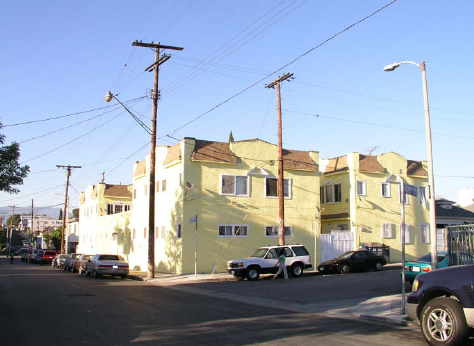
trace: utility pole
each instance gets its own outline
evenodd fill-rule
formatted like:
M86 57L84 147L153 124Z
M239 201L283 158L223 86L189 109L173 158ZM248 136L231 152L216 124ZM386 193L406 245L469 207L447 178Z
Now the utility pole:
M34 219L33 221L34 215L34 201L32 198L31 207L31 233L30 242L31 242L30 246L31 246L33 242L34 232Z
M102 172L102 179L101 183L104 184L105 182L105 172Z
M284 232L284 186L283 169L282 134L282 123L281 106L280 83L291 78L293 80L293 73L286 73L285 75L279 76L276 80L265 86L265 88L277 88L278 115L278 178L278 188L279 210L279 245L285 245Z
M68 196L69 178L71 174L71 169L79 168L83 168L80 166L76 166L66 165L68 166L61 165L57 165L57 168L65 168L66 170L66 174L67 182L66 180L65 204L64 208L63 217L63 225L61 235L61 244L60 253L63 254L65 249L64 250L65 244L64 245L65 236L64 238L66 226L66 217L68 205Z
M9 249L8 256L10 256L12 243L13 229L13 221L14 217L15 205L10 206L8 207L12 207L13 211L12 210L12 215L10 225L10 230L9 245Z
M146 68L145 71L150 72L154 71L154 88L152 93L153 99L152 119L150 147L150 162L149 197L149 214L148 237L148 267L147 278L155 278L155 159L156 137L157 114L159 94L158 86L159 74L159 66L171 58L171 56L164 54L160 57L160 49L182 50L184 48L180 47L161 45L159 42L155 43L144 43L140 41L133 41L132 46L149 48L155 50L155 62Z

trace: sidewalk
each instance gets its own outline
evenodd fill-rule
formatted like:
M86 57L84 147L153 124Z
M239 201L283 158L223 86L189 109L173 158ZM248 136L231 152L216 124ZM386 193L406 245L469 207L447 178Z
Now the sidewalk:
M201 274L194 275L194 274L179 275L173 274L155 273L155 278L147 278L147 272L130 271L128 278L135 280L149 282L157 282L155 281L164 282L193 282L197 281L201 282L206 281L236 281L236 279L231 275L227 273Z

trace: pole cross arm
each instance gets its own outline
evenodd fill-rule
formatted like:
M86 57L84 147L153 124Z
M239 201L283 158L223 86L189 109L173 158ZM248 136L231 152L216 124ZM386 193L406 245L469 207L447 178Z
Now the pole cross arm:
M163 49L180 50L180 51L184 49L183 47L170 46L166 45L162 45L159 43L144 43L140 41L137 40L132 43L132 46L144 47L151 48L159 49Z

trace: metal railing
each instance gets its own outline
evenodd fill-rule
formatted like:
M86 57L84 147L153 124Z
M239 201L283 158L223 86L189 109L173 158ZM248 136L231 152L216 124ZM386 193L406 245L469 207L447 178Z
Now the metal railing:
M449 262L450 266L455 265L461 265L474 264L474 225L467 225L451 226L447 227L446 237L447 239L447 247L449 258Z

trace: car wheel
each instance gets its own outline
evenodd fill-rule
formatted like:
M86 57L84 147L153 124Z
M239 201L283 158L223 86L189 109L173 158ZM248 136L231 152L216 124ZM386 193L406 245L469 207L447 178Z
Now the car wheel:
M121 279L125 279L127 275L123 274L119 276Z
M301 277L303 273L303 268L301 264L296 264L291 267L291 275L296 278Z
M75 267L72 267L71 270L72 273L75 273L76 271Z
M348 274L350 270L350 269L349 265L345 264L342 265L340 270L341 274Z
M97 271L94 271L93 276L93 277L97 279L100 275Z
M469 329L467 325L461 305L454 299L443 297L438 297L428 302L423 309L420 320L422 333L428 344L433 346L450 345L461 345L468 341L469 333Z
M260 273L260 272L259 268L255 267L248 268L246 276L249 281L253 281L258 280Z
M380 262L376 262L375 266L375 270L377 271L381 271L383 268L383 264Z

